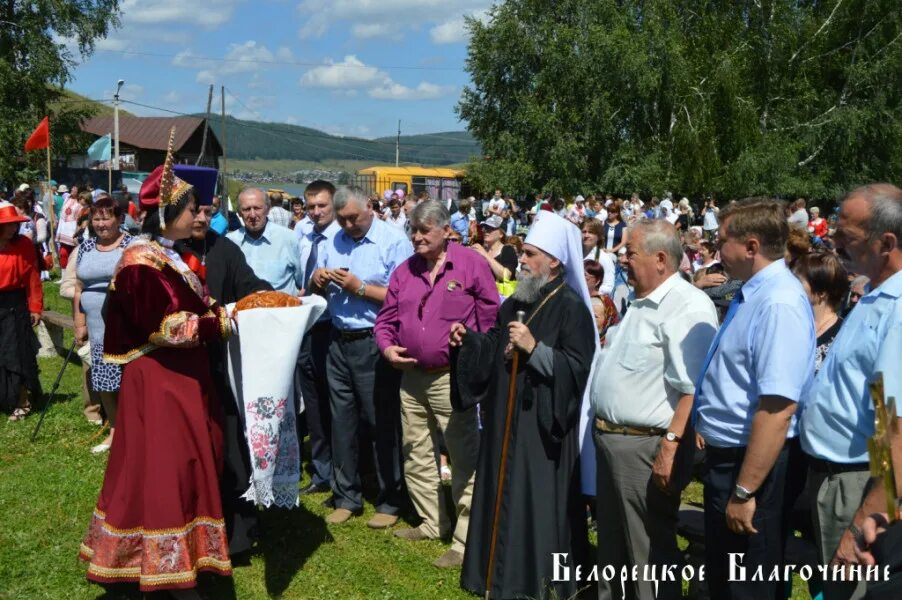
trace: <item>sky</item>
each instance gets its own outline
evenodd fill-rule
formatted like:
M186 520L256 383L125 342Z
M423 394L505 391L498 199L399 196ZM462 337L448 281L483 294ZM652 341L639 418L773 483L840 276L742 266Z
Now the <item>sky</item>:
M80 60L67 87L91 99L111 101L119 78L126 81L120 93L124 110L143 116L163 116L171 114L158 109L186 113L204 112L210 83L215 85L213 111L220 111L220 85L226 88L226 112L238 118L303 125L338 135L371 138L396 135L400 118L402 135L465 130L467 125L459 121L453 109L469 79L464 69L467 41L464 14L484 20L492 1L488 0L121 0L121 26L97 44L94 54Z

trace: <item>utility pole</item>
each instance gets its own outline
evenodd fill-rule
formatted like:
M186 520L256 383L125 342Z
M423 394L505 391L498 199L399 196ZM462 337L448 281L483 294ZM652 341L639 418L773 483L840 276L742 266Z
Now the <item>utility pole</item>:
M114 96L114 153L115 169L120 170L120 151L119 118L119 92L126 81L119 79L117 83L117 87Z
M200 165L205 153L209 123L211 112L212 99L214 87L212 83L209 88L208 99L202 139L202 145L197 159L195 165L196 166Z
M220 195L225 197L226 215L227 217L230 206L230 202L227 175L226 131L225 95L225 94L224 85L221 88L221 126L222 138L221 142L223 153L222 165L223 183L223 190L220 190Z
M397 168L399 165L399 156L400 146L401 126L401 122L399 118L398 125L398 133L396 142L395 165Z

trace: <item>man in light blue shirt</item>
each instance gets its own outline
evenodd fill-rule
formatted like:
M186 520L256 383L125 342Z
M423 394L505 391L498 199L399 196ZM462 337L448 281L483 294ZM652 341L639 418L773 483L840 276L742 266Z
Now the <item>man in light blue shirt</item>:
M858 563L854 550L856 531L870 514L887 510L882 485L873 485L874 492L864 497L869 475L867 439L874 434L874 409L868 388L879 372L884 376L884 396L902 401L902 235L902 190L889 184L875 184L852 190L842 204L834 240L837 252L853 272L870 277L870 288L847 317L833 343L809 393L801 406L800 429L802 448L809 457L808 485L820 562ZM825 584L825 598L862 598L866 591L864 582L835 582L827 580Z
M412 244L403 231L375 218L365 193L357 187L339 187L333 198L333 209L342 230L318 251L317 268L310 280L310 289L326 297L334 329L326 363L332 418L332 446L334 511L325 518L329 524L342 523L362 512L363 504L361 481L359 475L358 432L361 422L365 425L377 468L379 491L375 502L376 514L367 524L370 528L383 529L396 524L399 513L407 503L400 463L400 371L393 369L380 353L373 334L376 316L384 300L391 273L413 253Z
M468 246L469 242L470 212L471 206L469 199L462 199L459 203L458 210L451 215L450 224L452 228L461 236L461 243Z
M227 237L239 246L257 277L266 281L276 290L296 295L303 285L303 266L300 261L300 251L297 239L291 230L269 222L268 217L269 206L266 193L257 188L247 188L238 197L239 210L245 225L237 230L229 233Z
M694 409L697 432L705 439L707 472L704 479L706 566L711 598L757 598L778 597L783 592L783 581L734 581L729 578L729 553L743 553L743 565L750 573L761 566L766 574L776 567L782 567L784 539L782 512L789 446L786 440L795 436L794 412L810 383L814 371L815 331L812 309L802 286L782 261L788 231L782 202L753 199L732 204L721 212L720 238L722 262L731 277L746 281L732 303L722 325L707 354L698 385Z

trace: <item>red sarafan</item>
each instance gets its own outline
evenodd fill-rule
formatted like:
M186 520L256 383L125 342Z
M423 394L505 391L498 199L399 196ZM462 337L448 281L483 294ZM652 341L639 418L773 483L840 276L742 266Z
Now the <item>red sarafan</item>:
M259 308L295 307L301 305L301 299L293 295L278 291L261 291L249 295L236 302L234 309L235 312L248 309Z

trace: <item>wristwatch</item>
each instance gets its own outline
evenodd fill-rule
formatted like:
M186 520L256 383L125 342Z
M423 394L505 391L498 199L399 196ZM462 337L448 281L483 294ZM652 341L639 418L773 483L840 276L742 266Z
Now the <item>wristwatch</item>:
M748 500L753 497L754 493L746 488L736 483L734 490L733 495L738 499L743 501Z
M669 442L681 442L682 438L673 432L668 430L664 436L664 439Z
M355 295L358 297L364 297L366 288L366 283L361 283L360 287L355 291Z

